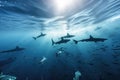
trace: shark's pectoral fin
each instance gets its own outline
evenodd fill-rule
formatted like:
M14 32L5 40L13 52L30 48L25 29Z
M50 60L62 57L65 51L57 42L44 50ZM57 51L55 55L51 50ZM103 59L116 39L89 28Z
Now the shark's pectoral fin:
M94 36L90 35L90 39L93 39L93 37Z

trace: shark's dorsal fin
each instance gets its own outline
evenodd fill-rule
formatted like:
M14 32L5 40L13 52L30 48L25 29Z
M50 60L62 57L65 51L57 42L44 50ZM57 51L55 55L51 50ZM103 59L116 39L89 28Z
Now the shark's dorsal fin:
M61 41L62 40L65 38L61 37Z
M90 39L92 39L94 37L90 35Z
M42 35L43 35L42 31L41 34Z
M20 46L16 46L16 49L20 48L18 47Z
M71 34L67 33L67 37L68 36Z

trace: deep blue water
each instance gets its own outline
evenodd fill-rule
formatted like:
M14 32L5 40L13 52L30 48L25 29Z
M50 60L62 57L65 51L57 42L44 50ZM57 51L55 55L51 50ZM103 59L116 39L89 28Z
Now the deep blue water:
M73 80L74 74L78 69L81 73L80 80L120 80L120 5L120 0L84 0L81 6L78 0L77 5L74 10L69 10L67 14L55 15L51 7L47 5L52 4L52 3L46 1L51 1L49 0L0 0L0 51L12 49L18 46L25 48L25 50L16 52L6 53L0 53L0 61L7 60L0 64L0 71L7 75L12 75L17 77L17 80ZM59 44L52 46L51 38L55 41L60 40L60 37L65 35L68 33L75 35L75 38L70 38L71 40L70 42L63 44ZM91 35L98 38L107 38L106 42L80 42L76 45L73 41L73 39L79 40L89 38L90 34ZM60 47L63 47L65 52L59 56L56 56L56 53ZM47 35L36 40L33 39L34 36L38 36L42 32L47 34ZM48 58L44 63L40 64L40 60L44 57ZM9 61L12 57L14 59ZM112 50L114 49L119 49L119 50Z

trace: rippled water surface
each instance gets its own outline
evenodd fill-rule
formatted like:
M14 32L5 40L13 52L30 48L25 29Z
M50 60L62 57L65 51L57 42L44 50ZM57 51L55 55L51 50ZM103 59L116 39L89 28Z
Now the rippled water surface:
M52 4L52 0L0 0L0 51L12 49L18 46L26 49L22 51L0 54L0 71L7 75L12 75L17 77L17 80L73 80L76 71L80 71L81 75L79 80L120 80L120 0L76 0L77 2L74 7L68 7L65 13L60 14L56 15ZM76 36L70 39L70 42L63 44L52 45L52 39L55 41L59 41L61 36L65 36L68 33ZM90 35L96 38L106 38L107 40L103 42L80 42L76 45L73 40L77 40L88 39ZM41 34L41 31L47 35L36 40L32 38ZM64 53L59 56L55 56L61 47L64 49ZM45 62L41 64L40 62L43 57L46 58ZM77 80L79 79L74 79Z

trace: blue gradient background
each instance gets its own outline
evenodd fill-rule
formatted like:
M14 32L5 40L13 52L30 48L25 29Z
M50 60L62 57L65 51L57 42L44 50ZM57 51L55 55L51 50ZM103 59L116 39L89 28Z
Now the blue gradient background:
M78 5L81 3L78 3L77 8L70 12L66 14L57 16L56 15L55 16L51 7L49 7L49 0L0 0L0 51L13 48L17 45L22 46L20 47L24 47L27 49L25 51L17 52L12 53L0 54L0 59L4 58L15 57L17 58L14 62L3 67L1 69L3 73L13 75L17 77L17 80L26 80L27 76L29 80L73 80L74 74L75 71L79 70L82 74L82 75L79 80L120 80L120 56L114 57L113 55L117 54L120 55L120 50L116 51L112 50L115 46L120 45L120 0L83 0L83 1L82 5ZM76 45L72 40L69 43L65 44L58 45L52 46L51 39L52 37L56 42L60 36L66 35L67 31L68 32L77 36L73 39L78 39L88 38L90 34L96 37L104 37L108 39L108 40L102 43L90 43L84 42L86 43L80 43ZM63 55L57 58L55 54L58 48L60 48L61 47L66 47L65 51L71 55L67 56ZM40 34L40 32L43 32L47 34L44 38L40 38L35 41L32 37ZM39 62L42 58L44 55L47 59L45 63L41 65ZM103 46L107 46L106 51L102 50ZM66 29L64 29L63 25L67 25ZM118 64L113 64L116 60ZM88 64L93 62L93 65ZM102 77L104 79L99 79Z

